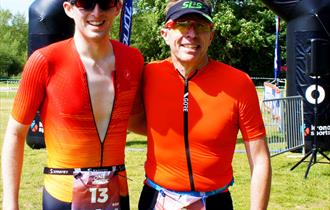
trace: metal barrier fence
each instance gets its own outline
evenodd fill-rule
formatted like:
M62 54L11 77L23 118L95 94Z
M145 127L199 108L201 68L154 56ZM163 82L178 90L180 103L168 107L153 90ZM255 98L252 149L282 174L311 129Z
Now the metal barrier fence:
M267 133L267 140L270 152L272 157L283 153L301 148L304 155L304 144L305 146L304 137L304 132L303 105L302 96L292 96L290 97L277 98L271 99L263 100L261 107L262 112L265 125Z

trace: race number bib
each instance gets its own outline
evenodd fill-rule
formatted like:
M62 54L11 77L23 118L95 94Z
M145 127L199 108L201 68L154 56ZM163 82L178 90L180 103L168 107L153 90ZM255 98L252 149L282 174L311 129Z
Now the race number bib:
M73 191L72 206L72 210L120 210L120 194L119 177L115 171L99 171L95 170L91 171L82 171L76 168L73 173L74 179Z

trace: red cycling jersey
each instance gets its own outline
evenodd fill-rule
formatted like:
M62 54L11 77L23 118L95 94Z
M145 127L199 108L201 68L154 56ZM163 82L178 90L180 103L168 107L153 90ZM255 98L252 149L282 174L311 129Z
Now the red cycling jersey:
M115 56L115 71L114 76L115 96L113 108L105 139L102 143L98 134L91 104L86 73L83 64L75 47L73 39L69 39L48 46L34 52L30 57L24 69L19 89L15 99L12 115L17 121L26 124L30 124L34 117L37 110L40 110L41 119L44 126L44 133L48 156L48 168L79 168L108 166L124 164L124 158L128 119L140 80L144 63L141 53L136 49L128 47L116 41L111 40ZM54 175L45 175L45 187L50 194L61 201L71 202L73 180L72 176ZM127 186L123 183L122 194L127 194Z
M144 88L143 92L147 121L148 150L145 168L147 177L157 184L167 189L178 191L198 191L203 192L212 191L223 187L230 183L233 177L232 162L238 131L241 131L244 141L259 139L265 137L265 130L261 115L256 91L253 83L247 74L222 63L210 59L208 65L194 72L186 79L175 69L172 60L168 59L163 61L153 62L147 65L144 72Z

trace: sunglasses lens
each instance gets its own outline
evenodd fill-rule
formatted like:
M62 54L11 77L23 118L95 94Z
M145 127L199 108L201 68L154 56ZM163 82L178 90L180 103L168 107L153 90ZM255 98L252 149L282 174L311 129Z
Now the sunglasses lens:
M171 28L178 31L183 34L188 32L191 27L193 27L196 32L199 33L204 33L209 32L211 31L211 27L210 24L202 22L188 21L176 21Z
M191 27L191 23L187 21L183 21L185 22L176 22L175 25L174 29L180 31L182 33L187 33L190 27Z
M92 10L95 6L95 1L93 0L79 0L75 1L75 5L79 8L82 8L86 10Z
M107 10L112 8L116 6L118 2L118 0L76 0L75 3L75 5L79 8L81 8L85 10L93 10L96 4L100 5L98 6L103 10Z
M99 0L98 2L101 9L103 10L107 10L116 6L118 1L119 0Z
M205 23L201 23L197 22L195 26L197 32L201 33L210 32L211 30L211 28L209 24Z

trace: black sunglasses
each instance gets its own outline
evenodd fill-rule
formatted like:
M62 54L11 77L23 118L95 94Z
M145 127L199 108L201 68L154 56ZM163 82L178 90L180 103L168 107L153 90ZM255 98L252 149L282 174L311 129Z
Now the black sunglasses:
M92 11L95 7L95 6L97 3L102 10L107 10L113 8L117 6L119 0L70 0L70 2L71 4L77 6L75 7L81 8L85 10Z

